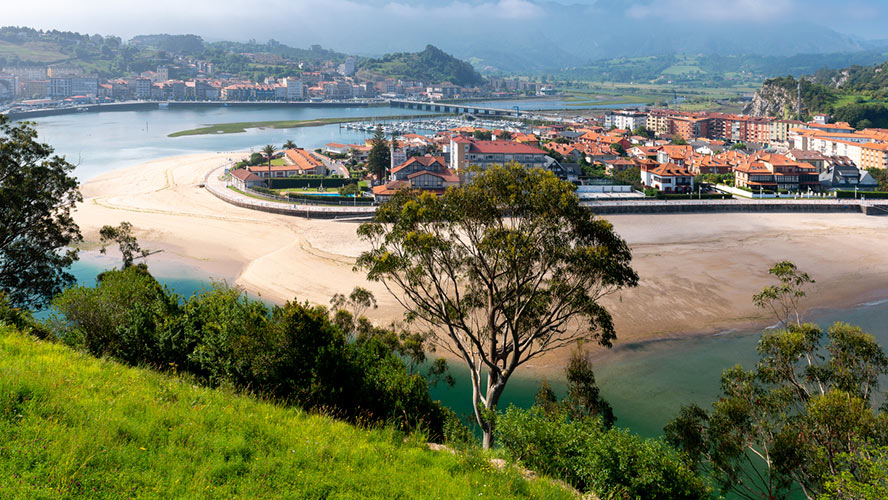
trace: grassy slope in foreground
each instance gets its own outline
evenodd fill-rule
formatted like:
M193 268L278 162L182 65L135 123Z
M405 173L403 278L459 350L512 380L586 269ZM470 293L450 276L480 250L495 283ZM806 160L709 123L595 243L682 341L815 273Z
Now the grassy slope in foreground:
M36 340L0 325L0 498L79 498L102 499L137 498L175 499L290 498L362 499L479 498L573 498L569 492L545 480L526 481L516 471L492 471L487 462L430 450L392 430L364 430L323 417L273 405L226 391L197 387L183 379L96 359L56 344Z
M168 135L168 137L176 137L196 135L242 133L251 128L268 128L281 129L316 126L374 120L378 121L385 120L412 119L445 116L440 114L384 116L316 119L310 120L243 122L215 124L210 126L175 132Z

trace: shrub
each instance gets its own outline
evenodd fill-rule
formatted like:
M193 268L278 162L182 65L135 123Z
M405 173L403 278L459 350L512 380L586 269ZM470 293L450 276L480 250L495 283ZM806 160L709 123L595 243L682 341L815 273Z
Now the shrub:
M51 333L47 327L39 322L35 321L30 311L14 307L10 303L5 293L0 290L0 325L12 326L17 328L22 331L41 339L47 339L52 337Z
M125 270L105 272L97 287L78 286L61 294L54 303L61 316L65 342L97 356L111 356L133 365L147 364L165 369L172 368L192 374L209 386L228 385L309 409L319 410L352 422L387 423L403 430L423 429L435 440L442 440L445 416L439 404L430 398L426 379L411 371L394 346L376 337L352 342L330 318L326 308L292 301L281 307L271 307L246 297L242 291L219 284L181 304L178 297L165 289L143 268L131 267Z
M527 410L511 407L496 420L500 443L511 458L534 470L563 480L584 492L593 492L603 498L688 499L709 498L712 489L684 462L681 454L661 439L643 439L623 429L606 429L598 418L571 419L564 413L547 413L537 407Z
M141 362L159 364L166 361L160 353L156 352L157 326L165 320L176 315L178 311L178 297L163 288L143 267L133 266L123 270L112 270L101 274L97 287L75 286L65 291L54 299L53 306L66 319L61 325L60 333L63 341L84 349L96 356L110 355L131 363Z

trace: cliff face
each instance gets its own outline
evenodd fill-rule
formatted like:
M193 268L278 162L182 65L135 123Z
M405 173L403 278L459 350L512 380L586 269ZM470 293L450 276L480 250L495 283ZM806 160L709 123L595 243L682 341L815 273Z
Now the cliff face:
M743 113L752 116L767 116L782 117L794 115L797 103L796 92L779 85L766 83L760 90L756 91L751 102L744 107ZM804 112L804 103L802 112Z

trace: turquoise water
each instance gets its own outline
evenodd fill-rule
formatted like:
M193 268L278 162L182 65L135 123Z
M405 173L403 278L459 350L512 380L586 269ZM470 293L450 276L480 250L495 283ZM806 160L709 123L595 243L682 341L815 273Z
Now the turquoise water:
M757 360L755 349L760 333L756 330L665 341L622 345L618 342L614 349L602 355L594 362L596 378L604 397L614 408L618 425L648 437L661 435L663 426L676 414L682 405L693 403L708 407L719 395L719 378L722 371L739 363L751 369ZM838 320L857 325L873 335L888 349L888 300L847 310L814 313L807 319L827 327ZM149 266L160 282L185 298L208 287L213 277L189 266L149 261ZM453 388L441 384L430 392L461 416L471 417L470 386L468 371L458 361L451 361L451 371L457 383ZM513 404L522 407L530 407L541 378L519 375L509 382L502 399L501 409ZM93 285L98 272L120 265L114 258L85 254L72 270L82 284ZM556 391L562 397L566 386L561 378L548 380ZM888 379L881 388L888 389Z
M617 345L614 349L598 358L594 363L596 379L604 397L614 408L618 425L648 437L661 435L664 425L677 414L682 405L695 403L707 409L718 396L721 371L739 363L748 369L753 368L758 358L755 350L761 331L745 331L709 336L639 344ZM888 350L888 302L880 302L848 310L815 313L807 319L826 327L837 321L855 324L874 335L884 348ZM471 414L468 372L455 362L451 365L458 378L457 386L451 389L437 387L433 393L459 414ZM536 378L520 377L509 382L503 398L503 407L509 404L525 407L531 405L540 380ZM562 380L548 380L562 397L565 386ZM881 389L888 390L888 380L883 380Z

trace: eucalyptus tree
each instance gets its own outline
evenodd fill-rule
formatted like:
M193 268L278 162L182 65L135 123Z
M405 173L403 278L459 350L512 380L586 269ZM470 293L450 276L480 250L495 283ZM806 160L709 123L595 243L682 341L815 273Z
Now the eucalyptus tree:
M630 247L614 232L612 225L581 206L571 184L557 179L551 172L510 164L471 172L472 183L448 190L440 197L430 193L402 192L378 208L372 221L359 226L358 235L372 247L358 258L358 266L367 270L369 279L382 282L407 311L407 317L430 335L435 346L447 350L461 360L470 371L474 416L482 431L484 447L491 447L494 437L494 413L505 386L520 367L546 353L588 338L610 348L616 336L611 315L600 300L623 287L635 286L639 278L631 266Z
M714 478L724 492L730 491L742 498L769 500L805 497L812 500L821 496L830 480L848 472L853 476L858 473L843 465L846 456L858 456L870 446L888 445L888 415L874 409L873 403L879 384L879 377L888 374L888 358L873 336L852 325L837 322L825 331L815 324L802 323L798 300L805 296L804 288L814 281L790 262L782 261L770 270L780 283L767 287L753 298L758 307L770 308L785 328L764 331L757 347L759 361L752 371L738 365L724 371L721 378L721 395L708 411L696 405L686 406L665 428L668 441L686 452L691 461Z

